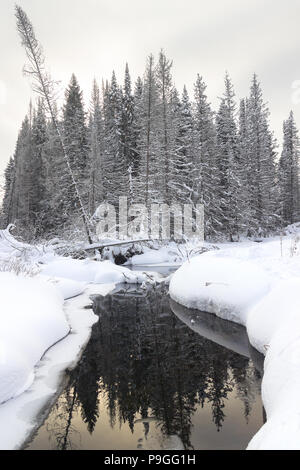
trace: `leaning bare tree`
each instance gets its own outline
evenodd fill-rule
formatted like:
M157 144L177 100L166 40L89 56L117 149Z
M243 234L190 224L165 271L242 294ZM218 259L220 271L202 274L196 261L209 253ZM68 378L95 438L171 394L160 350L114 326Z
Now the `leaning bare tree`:
M54 89L55 83L45 69L45 59L42 48L35 36L33 27L28 17L21 7L16 5L15 10L15 14L17 21L17 29L20 35L22 43L26 52L28 63L24 68L24 74L31 76L32 82L33 90L44 98L61 146L67 167L75 193L75 197L78 202L88 239L89 243L92 243L92 238L89 226L89 222L78 188L71 166L67 148L66 147L55 116L54 109Z

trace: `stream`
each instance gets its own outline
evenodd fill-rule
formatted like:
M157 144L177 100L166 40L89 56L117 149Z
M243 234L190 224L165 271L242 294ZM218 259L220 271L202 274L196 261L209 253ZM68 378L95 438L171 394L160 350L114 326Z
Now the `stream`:
M99 321L93 326L91 338L76 369L67 372L66 386L51 409L45 421L27 445L25 449L111 449L245 449L251 438L263 424L265 418L260 393L263 364L263 357L250 346L245 329L241 326L218 318L214 315L184 308L169 298L167 286L161 285L145 289L130 285L118 285L114 291L105 296L95 296L93 303L94 312L99 316Z

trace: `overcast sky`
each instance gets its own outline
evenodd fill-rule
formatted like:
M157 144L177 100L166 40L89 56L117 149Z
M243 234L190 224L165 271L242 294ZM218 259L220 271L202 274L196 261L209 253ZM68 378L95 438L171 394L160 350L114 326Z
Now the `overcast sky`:
M72 71L76 74L88 104L92 79L111 78L111 70L115 70L119 81L123 81L125 63L128 62L133 80L143 73L146 57L151 51L155 56L162 47L168 57L173 59L173 78L179 90L186 84L191 96L196 75L200 72L208 85L207 94L214 108L218 107L218 98L223 92L224 73L227 69L233 81L238 99L248 94L251 75L256 71L262 84L265 99L269 104L271 112L271 126L280 140L282 121L287 118L290 109L294 110L297 123L300 127L300 105L293 97L292 84L298 80L300 85L300 0L292 0L93 0L18 0L33 23L37 37L43 46L49 68L53 77L61 82L62 93L70 78ZM27 109L32 92L27 78L21 74L25 56L16 32L14 14L14 0L0 0L0 40L1 56L0 91L0 174L13 153L18 131Z

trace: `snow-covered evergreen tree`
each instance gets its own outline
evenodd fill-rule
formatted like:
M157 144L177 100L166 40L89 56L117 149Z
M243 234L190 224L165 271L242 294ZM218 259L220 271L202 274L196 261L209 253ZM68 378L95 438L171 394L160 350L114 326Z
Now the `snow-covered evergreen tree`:
M47 217L48 208L49 208L46 190L45 156L44 152L47 139L47 127L46 118L43 99L39 98L36 111L33 116L32 129L32 149L30 167L31 184L30 188L29 207L31 223L35 230L35 235L42 235L45 229L44 218Z
M220 232L222 225L222 211L221 200L222 196L218 190L220 181L220 172L217 163L216 131L213 119L213 114L206 93L206 85L202 77L198 74L194 87L194 116L195 124L193 158L194 166L192 171L191 186L192 189L191 198L194 204L199 203L203 203L205 212L205 236Z
M181 100L179 99L177 91L174 90L171 104L172 114L172 156L170 178L170 188L172 192L172 198L182 204L186 204L191 201L192 186L191 182L193 178L194 135L194 120L192 112L192 107L186 87L184 86Z
M239 210L239 192L240 188L239 173L239 166L238 143L236 116L236 110L235 95L232 83L226 72L225 81L225 91L221 101L218 113L216 117L217 141L217 164L220 177L219 191L222 214L223 231L227 234L230 240L238 235L240 211Z
M291 224L299 221L300 212L299 201L299 142L298 131L295 122L293 113L291 110L289 117L283 124L283 148L279 164L278 172L280 196L281 208L280 206L282 220L284 224Z
M122 104L123 100L122 91L117 82L115 73L113 72L111 81L109 85L107 84L104 91L104 107L103 111L104 117L104 176L105 196L106 202L118 205L119 197L127 195L128 183L128 175L124 152L124 147L122 144Z
M89 171L88 164L89 147L86 122L86 117L84 108L82 92L76 77L73 73L70 82L65 94L65 103L63 109L63 132L64 144L68 151L71 168L84 202L87 207L88 200L87 187ZM65 197L65 202L71 215L79 209L77 200L69 173L65 172L65 186L67 190Z
M18 139L14 156L15 166L15 192L13 200L12 215L12 220L16 222L20 225L29 226L30 224L30 196L32 181L30 170L31 168L32 140L32 127L31 122L30 113L25 118L22 124Z
M11 157L5 169L4 176L5 180L4 189L4 194L0 218L2 228L6 228L12 220L13 200L15 193L14 189L15 179L15 163L13 158Z
M133 130L134 106L134 98L132 94L131 79L128 64L126 63L124 83L123 90L122 102L121 119L121 141L123 158L124 158L128 174L131 175L133 166L134 154Z
M240 201L238 201L240 210L238 223L239 227L239 234L250 235L251 231L252 220L255 214L254 208L251 205L251 183L253 175L251 174L252 168L252 164L250 159L249 150L248 107L248 99L240 99L239 118L238 146L239 162L238 175L240 184L238 197Z
M104 150L104 143L103 126L102 113L100 99L100 92L96 80L94 80L92 90L91 102L89 120L89 146L90 150L89 161L89 170L90 174L89 179L89 213L93 215L97 207L104 199L104 164L103 160Z
M171 139L171 108L172 94L173 90L171 72L172 62L168 60L163 51L160 50L158 62L156 68L156 81L159 101L158 102L158 118L160 122L158 129L160 132L160 144L158 150L161 150L157 156L160 161L161 189L160 195L161 193L162 202L170 204L171 200L170 191L170 171L172 163L171 160L171 150L172 146Z
M142 113L139 109L139 137L137 143L137 147L140 161L139 168L139 174L135 181L136 191L135 190L139 202L145 203L147 207L153 202L161 202L161 179L162 171L161 162L158 158L161 152L160 141L159 139L161 130L159 127L159 107L157 81L156 79L154 59L153 55L150 55L147 60L146 69L144 76L142 91Z
M138 191L138 185L136 185L136 181L139 177L142 154L142 137L144 121L144 107L143 84L141 77L138 77L135 86L133 96L133 115L131 129L132 141L132 157L130 185L129 191L132 198L133 199L137 200L137 196L136 191Z
M276 181L276 168L275 164L276 154L276 144L272 133L269 128L269 111L263 100L261 87L256 75L254 75L252 81L247 109L247 125L248 129L247 136L248 154L249 166L248 170L249 188L250 204L253 212L253 216L251 222L251 233L265 234L270 230L275 228L277 223L276 210L278 203L278 197Z

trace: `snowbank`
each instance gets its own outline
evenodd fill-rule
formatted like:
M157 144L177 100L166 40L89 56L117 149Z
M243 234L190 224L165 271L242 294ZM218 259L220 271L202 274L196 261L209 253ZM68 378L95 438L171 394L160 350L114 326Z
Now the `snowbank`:
M58 257L47 264L42 265L41 274L32 278L23 276L18 276L9 272L0 272L0 300L1 304L0 317L0 404L17 396L30 386L34 378L34 367L48 348L68 334L70 329L63 310L64 299L72 298L82 293L89 283L104 284L114 284L123 282L132 283L142 283L148 280L145 274L131 271L126 268L113 265L110 261L100 262L88 260L84 261Z
M234 321L246 326L250 343L265 355L264 370L262 385L262 397L267 416L267 421L249 443L248 449L300 449L300 407L299 403L300 387L300 257L287 254L294 242L290 238L286 238L281 248L278 240L260 244L246 243L241 246L233 245L217 253L208 253L186 262L174 275L170 283L170 294L173 300L185 306L214 313L222 318Z
M49 408L55 401L63 385L62 379L66 369L71 369L75 367L89 339L92 325L99 320L92 310L83 308L90 303L90 295L105 295L114 288L114 284L87 286L83 294L66 301L63 306L64 314L72 332L61 341L56 343L46 351L42 358L35 366L35 379L32 384L26 391L15 398L0 405L0 449L18 449L37 427L42 423L46 416ZM65 283L59 287L64 289Z
M174 275L171 281L170 288L171 297L176 301L184 306L216 314L223 318L245 324L245 314L249 306L260 298L269 291L271 283L270 276L263 271L260 267L254 264L237 259L225 258L219 258L206 255L202 255L192 259L184 264Z
M131 257L126 264L135 265L141 265L143 266L153 264L168 264L175 263L176 265L181 264L187 259L207 251L218 248L214 245L196 240L192 240L185 243L179 244L173 241L167 242L162 246L157 245L152 247L144 245L142 246L143 252L142 254L137 254Z
M103 262L88 260L78 260L70 258L56 257L58 258L46 264L41 266L41 272L45 275L69 279L81 282L94 283L100 284L105 283L120 283L124 282L131 283L141 283L148 279L143 273L133 272L127 268L113 264L111 261L103 261Z
M0 273L0 298L1 302L0 321L0 403L17 396L30 386L34 378L34 366L49 347L69 333L69 326L62 309L64 298L54 286L41 280L16 276L11 273Z
M264 365L264 373L262 385L262 397L267 416L267 422L254 437L249 444L248 449L277 449L300 450L300 407L299 403L300 389L300 279L296 278L278 282L269 294L248 313L247 328L249 339L253 346L266 354Z

